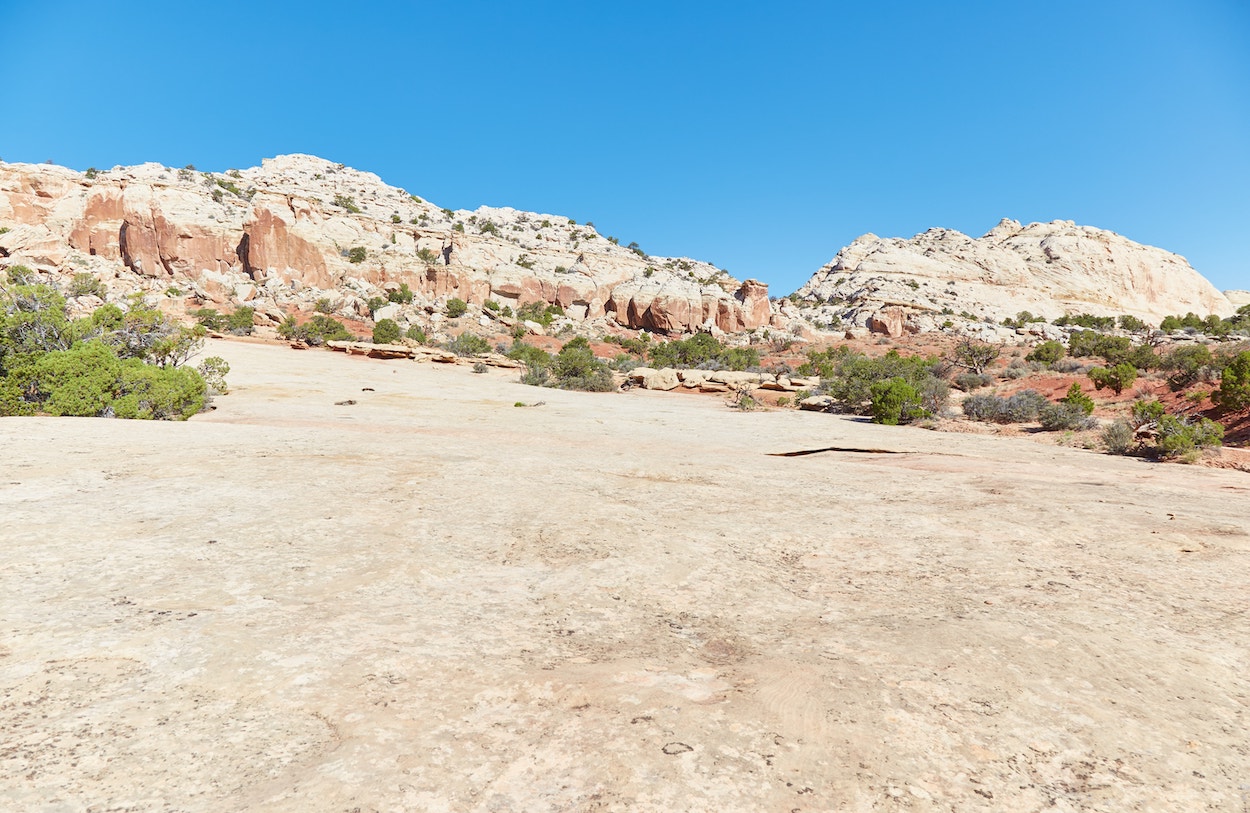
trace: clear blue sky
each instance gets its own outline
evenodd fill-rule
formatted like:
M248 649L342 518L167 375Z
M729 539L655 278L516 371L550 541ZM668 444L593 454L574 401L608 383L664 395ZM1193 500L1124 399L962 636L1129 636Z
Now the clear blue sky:
M774 295L790 292L861 232L905 237L938 225L980 235L1005 216L1025 221L1071 219L1183 254L1219 288L1250 288L1250 4L1244 0L1050 0L1044 3L966 2L471 2L118 2L0 1L2 27L0 159L85 167L152 162L214 170L257 165L263 157L301 151L370 171L444 207L506 206L571 216L656 254L693 256L771 283Z

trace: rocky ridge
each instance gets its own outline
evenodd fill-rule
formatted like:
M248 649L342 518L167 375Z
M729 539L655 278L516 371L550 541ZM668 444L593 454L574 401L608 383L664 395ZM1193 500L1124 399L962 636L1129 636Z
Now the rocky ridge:
M883 333L920 332L971 320L1015 318L1021 310L1053 319L1070 312L1118 316L1126 313L1156 324L1167 314L1231 315L1236 309L1232 301L1212 286L1179 255L1134 242L1112 232L1064 221L1028 224L1005 219L983 236L976 239L954 230L935 228L909 239L863 235L844 248L795 293L799 312L816 325L863 324Z
M293 312L319 308L349 319L388 318L441 335L448 300L459 297L472 307L467 323L510 330L508 314L531 302L559 305L567 316L553 327L600 335L622 327L674 335L691 332L737 333L765 327L793 338L813 338L813 330L874 332L892 335L939 330L1009 341L1017 331L997 324L1026 310L1051 320L1065 313L1130 314L1155 324L1168 313L1229 314L1250 298L1245 291L1219 292L1178 255L1068 220L1026 225L1006 219L979 239L936 227L909 239L862 236L844 248L790 298L770 302L766 283L735 279L716 266L688 258L653 257L563 216L489 207L451 212L384 182L377 176L305 154L265 159L260 167L217 174L150 164L83 173L56 165L0 164L0 267L21 263L64 279L85 271L104 283L113 301L137 290L160 297L168 310L253 305L261 322L275 324ZM405 284L413 293L412 302L376 303ZM1027 330L1046 339L1057 330L1037 322Z
M82 173L56 165L0 164L0 265L22 263L52 274L92 273L114 292L187 293L187 306L251 304L270 322L327 298L335 316L369 318L369 300L407 284L415 299L385 313L402 324L438 322L448 299L455 297L479 306L493 300L501 311L534 302L560 305L572 321L676 333L701 330L736 332L771 324L773 317L766 284L754 280L738 281L714 265L686 258L649 257L638 248L625 248L599 234L594 226L553 215L484 206L472 212L447 210L383 182L378 176L308 155L287 155L264 160L261 167L215 174L151 164ZM482 308L480 319L492 318L492 312Z

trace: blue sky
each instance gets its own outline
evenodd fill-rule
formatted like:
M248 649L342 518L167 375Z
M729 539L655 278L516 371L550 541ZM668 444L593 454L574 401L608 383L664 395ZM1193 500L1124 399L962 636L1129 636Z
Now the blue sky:
M302 151L366 170L442 206L471 209L483 204L565 214L656 254L693 256L769 282L776 295L790 292L860 233L907 237L935 225L981 235L1004 216L1026 221L1072 219L1182 254L1219 288L1250 288L1250 4L1241 0L1054 0L1045 3L963 2L531 2L305 2L121 3L0 0L2 27L0 159L55 162L81 169L151 161L216 171L251 166L272 155Z

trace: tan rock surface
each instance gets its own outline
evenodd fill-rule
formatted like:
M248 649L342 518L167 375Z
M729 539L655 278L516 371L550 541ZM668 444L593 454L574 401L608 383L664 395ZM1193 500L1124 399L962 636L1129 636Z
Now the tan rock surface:
M884 428L825 414L728 411L719 400L640 391L596 395L524 388L509 374L216 341L208 350L230 360L232 391L213 412L181 424L43 418L1 420L0 580L0 808L8 810L260 811L553 810L1239 810L1246 794L1250 624L1245 613L1250 554L1244 473L1146 463L1024 441ZM902 454L768 454L832 446L898 450Z
M0 225L11 230L0 241L0 268L19 262L68 276L85 269L117 280L118 294L137 287L154 293L185 285L199 298L219 304L255 301L258 306L307 308L329 293L339 316L368 315L367 300L406 282L417 297L404 314L415 319L456 297L478 306L489 300L514 308L533 302L559 304L575 321L612 318L621 325L680 333L706 329L734 332L768 325L772 316L766 284L753 280L739 282L711 264L683 258L652 257L616 244L591 226L553 215L490 207L453 213L384 183L379 177L308 155L285 155L263 161L261 167L223 173L177 170L154 164L109 169L92 177L60 166L0 163Z
M1112 232L1065 221L1023 224L1006 218L982 237L974 238L954 230L934 228L908 239L863 235L844 248L796 293L808 303L803 312L817 324L834 316L862 325L875 317L882 325L898 320L878 313L894 306L906 306L917 318L916 327L931 329L953 315L967 312L1000 320L1025 310L1053 319L1066 313L1132 314L1155 324L1165 315L1189 312L1230 316L1235 309L1227 298L1177 254L1132 241Z

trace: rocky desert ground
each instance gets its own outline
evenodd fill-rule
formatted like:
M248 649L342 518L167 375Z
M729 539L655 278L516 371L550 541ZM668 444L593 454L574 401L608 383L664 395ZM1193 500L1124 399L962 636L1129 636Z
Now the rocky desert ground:
M1250 811L1250 625L1247 621L1250 481L1244 472L1149 462L1028 441L877 426L849 417L783 410L739 413L717 399L638 391L593 395L521 386L510 371L489 372L216 340L207 351L230 361L232 392L188 423L42 418L0 420L0 535L6 555L0 562L0 808L17 811L1063 811Z

